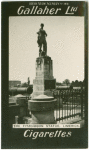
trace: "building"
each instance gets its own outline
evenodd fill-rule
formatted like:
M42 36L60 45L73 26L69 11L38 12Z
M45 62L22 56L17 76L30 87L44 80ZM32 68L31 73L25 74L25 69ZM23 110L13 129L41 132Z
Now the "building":
M10 80L9 83L9 88L13 87L17 87L17 86L21 85L21 81L17 80Z

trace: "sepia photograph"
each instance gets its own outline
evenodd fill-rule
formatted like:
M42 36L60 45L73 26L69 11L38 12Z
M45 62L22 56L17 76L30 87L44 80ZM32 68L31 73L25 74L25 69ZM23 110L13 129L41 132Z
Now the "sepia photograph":
M6 54L2 46L2 62L6 61L7 68L3 74L7 74L7 82L3 75L2 77L4 82L2 82L2 90L6 100L2 102L3 113L4 119L2 118L3 123L2 127L7 122L11 137L17 137L21 141L21 136L25 139L29 138L29 139L34 141L44 139L56 139L53 143L60 138L68 138L68 140L72 141L76 133L78 134L78 132L86 136L84 131L87 126L86 122L87 120L87 94L87 74L86 70L87 66L87 43L87 36L86 32L87 26L85 19L83 7L83 2L78 3L62 2L44 2L40 1L34 2L28 1L30 2L14 2L8 3L3 2L2 8L3 12L2 29L3 30L5 22L4 21L4 8L7 7L7 3L9 4L7 9L9 13L6 21L9 23L6 25L8 33L6 36L3 33L2 39L2 43L7 39L7 43L4 46L8 45ZM44 146L40 145L39 148L62 148L64 145L58 147ZM12 148L17 148L14 142ZM4 84L7 91L5 94L4 88ZM4 60L6 55L8 60ZM35 145L31 147L29 148L35 148ZM77 147L78 143L73 147ZM79 140L78 136L75 137ZM6 116L9 118L6 120ZM73 130L77 130L74 133ZM25 148L29 146L27 144ZM3 65L5 69L6 66ZM20 143L20 148L22 148ZM20 135L20 137L16 135Z
M9 107L13 112L10 111L10 115L15 115L11 118L10 116L10 121L13 124L17 123L18 124L62 124L78 124L82 127L84 123L84 113L85 109L84 102L85 97L84 92L85 88L84 73L84 17L73 16L73 17L67 16L69 17L61 16L53 16L51 17L47 16L41 17L36 16L26 17L19 17L9 17Z

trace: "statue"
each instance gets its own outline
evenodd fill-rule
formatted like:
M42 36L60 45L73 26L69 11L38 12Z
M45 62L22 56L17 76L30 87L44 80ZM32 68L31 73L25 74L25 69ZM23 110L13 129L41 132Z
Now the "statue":
M46 39L47 33L46 33L44 29L43 31L44 24L41 24L41 27L37 33L38 35L37 44L38 42L39 52L39 56L46 56L47 54L47 44ZM43 52L42 49L42 45L43 47Z

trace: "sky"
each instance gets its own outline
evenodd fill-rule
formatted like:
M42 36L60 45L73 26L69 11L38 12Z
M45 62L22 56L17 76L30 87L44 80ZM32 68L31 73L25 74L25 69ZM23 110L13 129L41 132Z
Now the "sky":
M9 80L20 80L23 84L23 82L27 82L27 78L30 77L30 81L32 85L34 78L35 80L36 73L35 69L36 59L39 55L39 48L37 44L37 31L39 30L41 22L42 23L44 23L44 29L48 35L46 39L47 41L47 55L50 56L53 61L53 75L57 82L62 82L66 79L70 79L70 82L73 81L77 80L82 81L84 78L84 17L76 16L16 16L12 17L9 17Z

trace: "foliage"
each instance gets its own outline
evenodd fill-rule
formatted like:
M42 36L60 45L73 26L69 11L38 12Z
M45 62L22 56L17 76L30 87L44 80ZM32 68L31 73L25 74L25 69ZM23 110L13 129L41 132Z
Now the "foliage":
M71 86L76 87L84 87L85 85L85 80L81 81L75 80L76 81L72 81Z
M65 79L63 82L63 84L66 84L67 86L70 85L70 80L69 79Z

